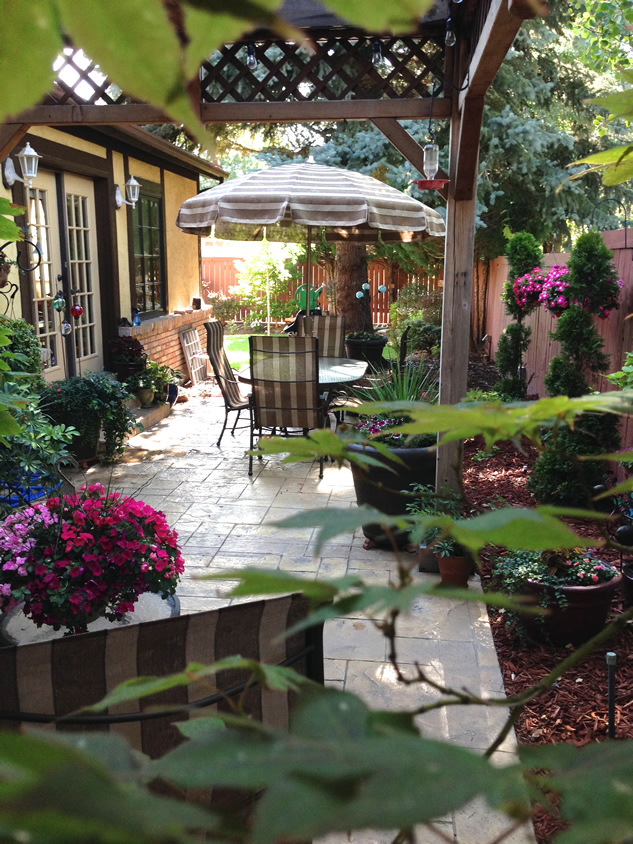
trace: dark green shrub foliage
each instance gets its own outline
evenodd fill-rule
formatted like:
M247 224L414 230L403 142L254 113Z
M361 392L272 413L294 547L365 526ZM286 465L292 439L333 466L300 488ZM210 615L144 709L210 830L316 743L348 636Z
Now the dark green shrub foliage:
M533 235L527 232L518 232L509 240L505 253L509 266L509 275L514 279L524 275L540 265L543 253L541 247L536 240Z
M8 348L10 352L24 356L24 360L11 360L12 371L30 373L36 377L37 382L42 383L41 374L41 346L33 327L23 319L10 320L9 326L11 331L11 342Z
M495 361L499 373L502 377L503 388L500 383L495 385L495 390L502 393L510 398L521 400L525 398L527 387L526 381L520 374L523 357L528 348L532 329L519 323L512 323L505 328L499 339Z
M406 321L405 326L410 326L410 330L408 336L408 341L412 351L425 351L430 352L432 348L440 343L441 339L441 327L421 320Z
M544 453L538 458L528 482L528 489L540 502L547 503L586 506L593 486L608 482L608 465L599 461L576 461L578 455L599 454L618 450L620 446L619 422L618 417L612 414L585 414L577 421L574 431L566 427L551 437Z
M606 318L610 311L619 307L618 298L620 285L613 263L613 252L608 248L599 232L591 231L580 236L574 247L567 265L569 272L569 299L575 301L588 312Z
M585 376L582 371L568 355L560 355L552 359L548 373L545 377L544 381L547 392L549 396L565 395L572 397L578 397L587 394L589 387Z

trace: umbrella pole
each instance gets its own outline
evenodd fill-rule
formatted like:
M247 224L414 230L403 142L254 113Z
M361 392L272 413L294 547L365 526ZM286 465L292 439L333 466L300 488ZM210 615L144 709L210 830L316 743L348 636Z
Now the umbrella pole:
M312 267L311 252L312 226L308 225L307 228L307 250L306 273L306 281L305 285L306 295L306 315L308 319L307 327L308 329L307 333L311 333L312 328L311 315L311 271Z

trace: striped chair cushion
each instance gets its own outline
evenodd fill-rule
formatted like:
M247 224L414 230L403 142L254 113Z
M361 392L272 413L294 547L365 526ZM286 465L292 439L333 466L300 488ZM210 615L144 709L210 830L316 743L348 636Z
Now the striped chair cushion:
M212 320L204 324L207 334L207 352L216 380L224 398L227 407L233 408L248 407L248 400L240 391L235 375L226 355L223 344L224 331L222 323L216 320Z
M250 348L252 395L255 428L286 428L313 429L322 426L322 411L318 391L318 339L311 337L295 337L250 335Z
M319 356L326 357L345 357L345 316L316 315L309 317L305 316L299 321L298 330L299 336L305 336L306 332L319 339Z
M234 654L272 664L278 664L298 658L292 665L295 670L320 682L323 678L322 628L312 628L279 641L284 632L308 614L308 602L303 596L296 595L244 603L206 612L68 637L35 644L0 648L0 727L11 729L38 718L27 718L30 714L48 716L49 721L95 703L122 681L138 676L163 675L181 671L191 662L207 664ZM107 713L80 723L56 722L50 728L64 731L91 730L111 730L124 736L133 747L156 759L182 742L183 738L173 723L189 718L187 711L145 720L131 720L125 723L107 723L112 716L131 713L132 719L153 705L177 706L207 698L210 694L208 684L198 683L165 691L137 701L127 702L110 708ZM270 692L254 684L244 695L244 707L247 714L272 726L287 728L291 698L288 694ZM250 673L244 670L225 670L214 676L216 690L227 691L245 682ZM207 708L195 710L194 715L231 710L226 701L221 699Z

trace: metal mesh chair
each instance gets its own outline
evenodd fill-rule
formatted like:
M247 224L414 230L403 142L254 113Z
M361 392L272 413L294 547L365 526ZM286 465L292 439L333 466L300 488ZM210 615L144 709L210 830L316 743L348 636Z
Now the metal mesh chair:
M319 397L318 384L318 339L314 337L261 336L253 335L249 338L251 385L251 453L255 446L253 441L265 430L275 433L279 431L286 435L306 435L309 430L324 427L327 420L323 399ZM249 457L249 475L252 475L253 453ZM323 477L323 458L321 458L319 477Z
M319 339L319 357L345 357L345 316L328 316L322 315L318 316L303 317L298 323L298 336L310 335Z
M218 385L222 393L225 406L225 420L217 443L219 447L227 425L229 413L234 412L238 413L230 434L234 435L241 411L249 408L249 399L241 393L235 374L231 367L225 352L223 343L224 331L222 323L216 320L203 323L207 334L207 353Z

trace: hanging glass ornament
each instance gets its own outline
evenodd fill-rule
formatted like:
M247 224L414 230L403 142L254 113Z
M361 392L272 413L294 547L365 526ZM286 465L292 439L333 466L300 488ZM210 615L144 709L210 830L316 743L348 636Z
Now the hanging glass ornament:
M387 292L386 291L387 289L385 285L380 285L378 288L378 292L381 293Z
M370 287L369 283L366 282L362 284L362 289L367 291L368 289L369 291Z
M364 294L362 291L358 291L356 294L356 298L359 299L360 299L364 298Z
M62 336L66 336L70 335L72 331L72 327L70 323L64 321L61 325L60 331Z
M82 315L84 311L83 307L79 303L74 303L70 309L71 316L75 319L79 319Z
M66 302L60 290L52 300L52 305L54 309L58 312L63 311L66 307Z

